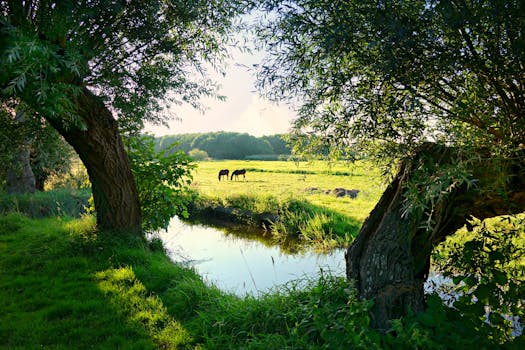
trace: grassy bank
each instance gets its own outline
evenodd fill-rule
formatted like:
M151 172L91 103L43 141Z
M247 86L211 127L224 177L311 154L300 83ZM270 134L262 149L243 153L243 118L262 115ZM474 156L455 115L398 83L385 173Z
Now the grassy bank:
M280 161L210 161L200 163L194 174L193 188L197 194L193 202L195 211L216 207L235 208L249 211L256 214L271 214L279 218L268 228L277 239L295 238L300 237L302 241L318 248L326 248L346 246L356 235L362 223L377 202L383 190L378 170L365 162L350 164L339 163L330 167L325 162L309 163L299 163ZM218 172L221 168L232 170L242 168L247 170L245 179L218 181ZM337 197L334 193L335 188L344 188L348 190L360 190L355 198L348 196Z
M206 285L193 270L171 263L158 241L148 243L141 240L123 239L96 232L92 216L79 219L60 218L30 219L19 214L0 216L0 340L0 349L217 349L401 349L492 348L501 347L466 325L458 314L442 306L438 299L432 297L429 311L417 318L395 322L392 331L381 336L369 328L368 303L357 301L347 281L329 276L311 282L303 290L291 284L281 290L258 298L248 297L242 299ZM524 343L518 339L500 348L518 349Z
M209 348L220 349L247 347L258 349L296 347L301 348L316 348L322 344L351 342L339 330L340 339L330 341L329 322L341 322L352 315L352 321L340 326L355 328L359 333L366 329L366 305L357 302L348 307L346 302L354 297L348 294L345 281L328 277L310 287L313 294L291 287L288 292L264 297L260 300L252 298L240 299L208 286L191 270L171 263L157 242L147 244L140 241L124 240L94 232L92 218L76 219L29 219L18 214L0 217L0 307L2 311L0 327L1 349L33 349L37 348L74 349L90 348L105 349ZM377 341L375 333L371 333L358 341L364 345ZM320 330L313 333L309 329L317 323ZM320 334L324 328L328 333Z

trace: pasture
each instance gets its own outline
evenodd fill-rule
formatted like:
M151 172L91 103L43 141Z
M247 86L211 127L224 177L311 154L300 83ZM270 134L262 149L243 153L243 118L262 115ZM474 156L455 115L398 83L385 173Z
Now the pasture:
M299 233L305 235L306 231L311 231L306 235L311 238L316 237L315 242L324 244L338 236L337 243L333 242L330 246L343 246L356 235L359 228L380 197L384 189L379 170L367 162L349 163L338 163L330 166L324 162L258 161L230 161L210 161L198 162L191 188L196 191L201 199L205 198L207 203L212 202L222 206L242 208L256 212L285 212L285 223L273 227L274 234L283 235L295 235ZM332 193L328 194L324 192L335 188L356 189L360 191L355 199L348 196L337 197ZM237 179L230 180L231 174L236 169L246 169L246 179L241 176ZM219 181L218 177L220 169L230 169L230 178Z

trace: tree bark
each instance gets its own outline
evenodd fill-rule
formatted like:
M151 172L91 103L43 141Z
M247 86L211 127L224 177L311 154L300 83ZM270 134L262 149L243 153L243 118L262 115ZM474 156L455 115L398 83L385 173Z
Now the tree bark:
M127 234L141 235L141 212L139 198L130 165L129 159L123 145L116 121L109 110L100 99L85 88L76 101L77 112L86 126L85 130L72 126L66 127L59 121L51 118L47 119L51 124L75 150L86 167L91 183L96 213L97 225L100 229L114 231Z
M14 194L31 193L35 192L36 188L35 176L30 165L30 154L31 140L28 137L19 144L15 153L11 164L6 173L6 189L9 194ZM23 110L17 109L15 117L16 123L23 123L25 119Z
M424 310L425 305L423 285L428 275L430 264L430 255L434 247L465 224L467 219L472 216L482 219L499 215L523 212L525 208L525 168L523 156L518 157L507 168L510 174L505 191L487 190L493 183L494 176L506 175L491 173L482 161L474 166L473 173L478 180L476 187L460 186L435 203L432 212L421 212L417 214L403 215L404 189L423 157L438 164L447 164L454 156L454 150L431 144L424 144L414 157L402 163L398 173L364 223L355 241L346 253L347 277L354 281L360 297L375 300L371 313L372 327L385 332L390 326L390 321L412 313L418 313ZM430 230L420 226L426 216L430 214L434 223Z

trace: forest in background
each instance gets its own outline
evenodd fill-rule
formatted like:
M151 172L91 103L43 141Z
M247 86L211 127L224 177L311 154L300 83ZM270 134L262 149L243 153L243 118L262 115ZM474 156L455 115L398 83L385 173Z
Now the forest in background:
M163 150L169 148L175 143L177 144L170 152L181 150L196 160L203 160L207 158L220 159L235 159L242 160L246 159L269 160L287 159L291 152L290 148L283 138L286 135L280 134L258 137L253 136L246 133L228 132L212 132L210 133L194 133L175 135L169 135L155 138L155 147L157 151Z

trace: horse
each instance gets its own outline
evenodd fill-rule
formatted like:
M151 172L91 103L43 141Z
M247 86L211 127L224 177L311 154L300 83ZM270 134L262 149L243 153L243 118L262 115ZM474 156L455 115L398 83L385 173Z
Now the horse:
M245 178L246 170L244 169L239 169L241 170L236 170L232 172L230 180L233 180L234 175L237 180L239 175L243 175L244 180Z
M229 170L227 169L222 169L221 171L220 169L218 176L218 180L221 181L221 177L225 175L227 180L229 174Z

